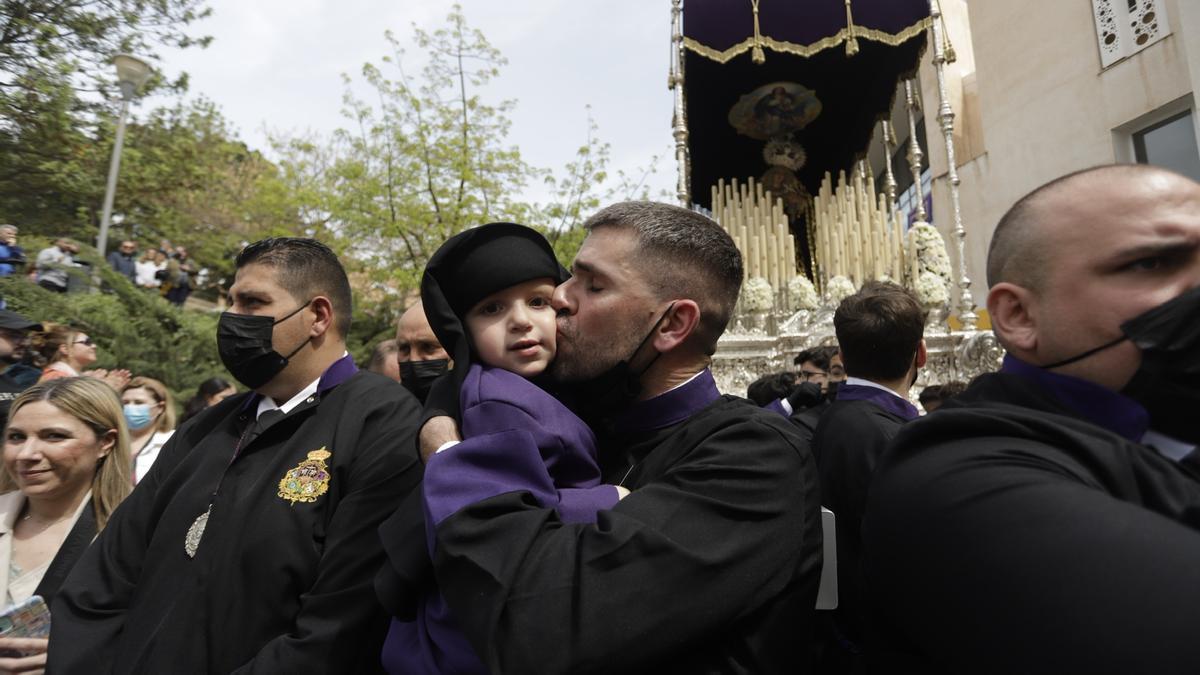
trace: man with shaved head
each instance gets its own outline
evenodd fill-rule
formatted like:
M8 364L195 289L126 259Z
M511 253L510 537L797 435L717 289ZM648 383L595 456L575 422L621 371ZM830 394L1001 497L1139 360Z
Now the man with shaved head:
M988 255L988 306L996 336L1008 352L1001 372L979 377L967 391L932 414L905 427L879 465L870 490L863 529L864 565L877 650L871 657L882 672L961 673L1194 673L1200 663L1200 644L1194 633L1200 619L1200 464L1191 456L1200 434L1200 184L1166 170L1138 165L1090 168L1055 180L1019 200L998 224Z
M395 342L397 349L395 353L398 365L401 384L411 392L424 404L433 382L453 365L449 356L437 339L425 314L423 303L419 300L403 313L398 322Z

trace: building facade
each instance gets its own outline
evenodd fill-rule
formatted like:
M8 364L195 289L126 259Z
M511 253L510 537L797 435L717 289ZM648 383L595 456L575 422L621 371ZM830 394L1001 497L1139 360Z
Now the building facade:
M1143 162L1165 166L1200 180L1200 118L1195 95L1200 89L1200 3L1195 0L941 0L947 35L957 59L947 66L946 91L955 115L954 140L962 221L965 227L967 268L975 302L982 307L986 294L985 262L988 243L998 220L1012 203L1041 184L1072 171L1113 162ZM954 219L950 196L945 146L938 119L938 84L930 61L931 47L919 74L932 192L932 221L952 243Z

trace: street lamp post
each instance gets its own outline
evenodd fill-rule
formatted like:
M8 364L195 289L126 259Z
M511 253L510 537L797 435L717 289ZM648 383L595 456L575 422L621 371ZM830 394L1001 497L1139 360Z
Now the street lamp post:
M111 224L111 216L125 133L126 121L130 103L138 89L144 84L151 74L150 65L141 59L125 54L118 54L112 59L116 68L122 96L122 102L107 182L97 246L102 260L105 256L108 231Z

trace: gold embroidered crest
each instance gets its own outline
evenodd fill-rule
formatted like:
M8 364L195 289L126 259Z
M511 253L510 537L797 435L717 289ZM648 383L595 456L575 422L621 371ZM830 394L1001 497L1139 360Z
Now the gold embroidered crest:
M307 459L303 460L294 468L288 471L279 483L279 490L276 496L290 501L293 506L297 502L312 503L327 491L330 478L329 470L324 460L330 458L332 454L323 447L307 454Z

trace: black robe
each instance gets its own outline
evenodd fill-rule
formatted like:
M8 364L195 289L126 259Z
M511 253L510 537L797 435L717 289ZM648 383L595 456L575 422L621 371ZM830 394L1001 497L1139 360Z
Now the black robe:
M51 561L33 594L41 597L49 606L64 581L97 535L97 526L93 504L89 495L89 501L80 512L79 517Z
M375 601L372 580L384 557L375 529L419 483L422 468L412 448L419 408L414 398L398 384L372 373L358 373L330 388L324 388L270 426L245 442L232 464L233 449L254 420L254 394L235 396L200 414L175 433L150 472L118 510L60 590L54 604L48 669L58 673L345 673L376 672L387 619ZM322 448L329 453L327 491L310 502L283 499L285 475ZM212 512L194 559L185 554L185 534L212 501Z
M860 534L862 517L871 476L880 457L907 420L899 415L885 409L868 400L836 400L821 414L812 442L819 470L822 505L834 512L836 521L838 583L838 606L834 613L837 628L842 638L858 646L863 640L860 593Z
M721 397L680 424L615 439L627 453L607 451L606 483L622 483L634 491L611 510L599 512L596 524L562 524L553 509L540 507L527 491L509 492L477 502L447 517L437 529L435 563L440 588L479 655L494 673L678 672L683 673L795 673L806 667L821 560L821 530L815 470L808 450L788 420L739 398Z
M981 376L967 391L932 415L906 426L875 472L864 520L864 564L880 672L955 673L1196 673L1200 666L1200 482L1154 450L1086 421L1028 378L1004 373Z

